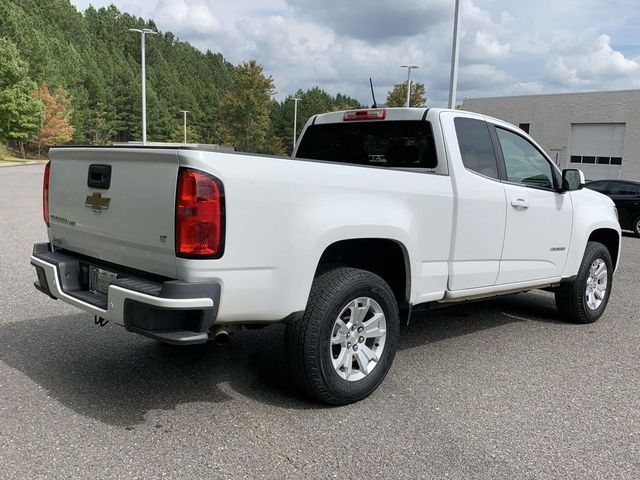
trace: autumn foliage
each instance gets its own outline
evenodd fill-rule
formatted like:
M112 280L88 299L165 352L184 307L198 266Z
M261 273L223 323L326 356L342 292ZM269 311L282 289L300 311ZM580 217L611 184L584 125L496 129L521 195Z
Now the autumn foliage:
M72 112L70 106L70 99L68 93L61 87L56 88L52 94L47 85L40 85L33 95L36 99L41 101L44 107L44 111L42 121L42 126L39 134L33 142L38 145L38 151L40 152L43 146L48 147L58 144L63 144L68 142L73 138L74 129L71 123L71 118Z

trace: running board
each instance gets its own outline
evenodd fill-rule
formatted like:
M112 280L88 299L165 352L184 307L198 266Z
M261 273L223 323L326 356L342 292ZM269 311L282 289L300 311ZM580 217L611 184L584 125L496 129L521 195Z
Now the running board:
M512 288L505 290L497 290L478 293L470 293L465 296L464 291L450 292L446 292L444 299L437 302L440 303L456 303L468 301L472 301L517 293L521 293L533 290L549 288L559 285L559 282L555 282L545 283L544 284L528 286L521 286Z

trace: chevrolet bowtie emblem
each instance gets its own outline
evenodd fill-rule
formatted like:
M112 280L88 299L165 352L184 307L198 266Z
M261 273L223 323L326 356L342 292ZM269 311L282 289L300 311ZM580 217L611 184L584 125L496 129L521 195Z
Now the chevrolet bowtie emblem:
M98 192L94 192L93 194L86 197L85 206L92 209L96 211L100 211L108 209L110 204L111 199L107 197L102 197L102 194Z

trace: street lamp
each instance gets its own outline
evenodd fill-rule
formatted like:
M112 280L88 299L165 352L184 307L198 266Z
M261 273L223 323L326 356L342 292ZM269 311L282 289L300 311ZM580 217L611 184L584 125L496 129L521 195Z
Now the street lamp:
M291 98L294 102L294 116L293 145L294 150L296 146L297 136L297 116L298 102L302 99L295 97Z
M185 144L188 143L187 140L187 114L191 112L184 110L179 111L183 114L183 120L184 138L184 142Z
M406 107L410 107L410 99L411 79L411 70L414 69L418 69L419 67L420 66L412 65L402 65L401 68L407 68L408 72L407 85Z
M453 39L451 63L449 98L449 103L448 105L451 109L455 107L458 73L459 51L458 33L459 29L460 0L455 0L453 35Z
M141 45L142 87L142 140L144 146L147 142L146 119L146 70L145 39L147 34L155 34L159 33L150 29L136 29L132 28L128 31L142 34L141 35Z

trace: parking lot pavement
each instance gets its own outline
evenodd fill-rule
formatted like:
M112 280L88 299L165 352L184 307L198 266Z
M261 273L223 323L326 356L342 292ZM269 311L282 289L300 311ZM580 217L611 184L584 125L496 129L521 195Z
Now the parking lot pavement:
M640 239L624 236L621 265L607 312L595 325L569 325L558 322L550 293L529 293L429 312L416 318L401 333L400 349L387 380L373 396L355 405L333 408L314 403L296 393L287 379L281 326L237 334L225 348L209 345L188 348L166 347L112 325L96 327L90 316L34 291L29 256L32 243L46 239L40 212L42 165L0 168L0 452L0 479L54 478L438 478L559 478L640 479Z

